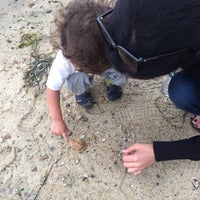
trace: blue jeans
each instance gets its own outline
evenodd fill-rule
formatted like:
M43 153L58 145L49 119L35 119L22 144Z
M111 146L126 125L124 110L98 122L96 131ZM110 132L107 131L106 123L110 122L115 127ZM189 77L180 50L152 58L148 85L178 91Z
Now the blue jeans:
M195 115L200 115L200 85L194 80L186 73L183 71L176 73L172 78L169 84L168 93L169 93L169 97L176 107L187 112L189 112Z

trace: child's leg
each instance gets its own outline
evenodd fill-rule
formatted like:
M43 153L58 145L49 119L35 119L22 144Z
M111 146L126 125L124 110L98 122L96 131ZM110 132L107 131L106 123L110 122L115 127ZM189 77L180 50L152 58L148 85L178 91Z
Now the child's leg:
M73 93L75 94L75 97L78 104L84 107L90 107L93 105L91 96L90 96L89 92L87 92L89 88L91 88L93 84L93 77L88 75L87 73L81 72L76 72L78 73L71 74L68 78L66 84L67 84L67 88Z
M110 68L103 72L102 75L103 76L112 84L114 85L121 86L121 87L125 85L127 81L127 79L126 75L123 74L119 72L115 69L113 68L114 67Z
M76 72L78 73L74 73L69 76L66 83L68 85L66 85L67 87L72 93L77 94L81 94L85 92L90 88L92 87L93 83L93 77L88 75L87 73L81 72Z
M101 74L105 77L107 91L107 95L109 100L113 101L121 98L122 94L122 89L121 87L125 85L127 81L127 77L123 74L122 74L114 69L115 68L110 68Z

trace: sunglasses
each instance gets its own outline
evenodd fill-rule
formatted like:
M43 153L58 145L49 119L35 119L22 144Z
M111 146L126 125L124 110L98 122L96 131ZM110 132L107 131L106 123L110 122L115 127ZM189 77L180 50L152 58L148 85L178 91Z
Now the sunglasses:
M168 52L150 57L146 58L139 58L135 56L122 46L115 43L110 35L107 30L103 23L103 19L113 11L113 9L110 9L101 15L97 17L97 22L101 32L103 38L105 42L111 49L116 51L118 54L121 60L129 69L135 73L138 71L138 67L140 63L144 63L162 58L163 58L177 54L179 54L186 51L190 51L189 50L188 48L176 50L174 51Z

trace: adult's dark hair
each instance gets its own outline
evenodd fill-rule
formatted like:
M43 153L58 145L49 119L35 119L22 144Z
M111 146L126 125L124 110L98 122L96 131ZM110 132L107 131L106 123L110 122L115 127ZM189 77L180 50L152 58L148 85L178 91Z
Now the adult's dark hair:
M198 0L151 0L118 0L110 17L107 27L109 32L116 44L119 44L127 49L132 53L138 57L143 57L144 58L183 48L190 48L190 51L179 56L173 56L148 63L141 64L137 73L130 72L124 63L120 59L116 51L112 50L107 47L106 49L108 60L115 65L116 69L120 71L128 74L136 78L143 78L147 79L166 74L175 69L181 67L189 71L195 71L200 73L200 59L196 54L200 48L200 1ZM197 67L194 70L194 62Z
M64 56L72 61L72 62L78 69L80 71L97 74L101 73L106 69L110 67L109 63L106 58L104 47L104 43L96 21L97 16L98 16L110 8L109 5L111 4L106 0L73 0L68 3L66 7L60 9L57 14L55 18L56 30L52 34L52 38L51 40L54 47L62 50Z

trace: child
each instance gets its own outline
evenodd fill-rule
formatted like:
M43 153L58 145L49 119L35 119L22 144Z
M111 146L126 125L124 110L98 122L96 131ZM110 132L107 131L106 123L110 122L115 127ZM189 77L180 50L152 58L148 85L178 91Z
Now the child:
M119 99L122 95L122 87L126 82L126 76L120 73L110 66L105 56L104 45L96 20L97 16L109 9L108 5L106 1L96 2L85 0L80 1L74 0L69 3L64 9L60 10L59 15L55 22L57 26L56 34L54 34L55 42L54 40L54 45L59 49L48 76L46 93L48 106L51 118L51 132L56 135L61 135L68 143L68 135L70 131L62 118L62 113L60 105L60 89L65 82L67 87L75 96L76 102L80 105L86 108L89 108L93 105L92 98L88 90L92 86L94 73L104 76L106 80L107 94L108 99L112 101Z

